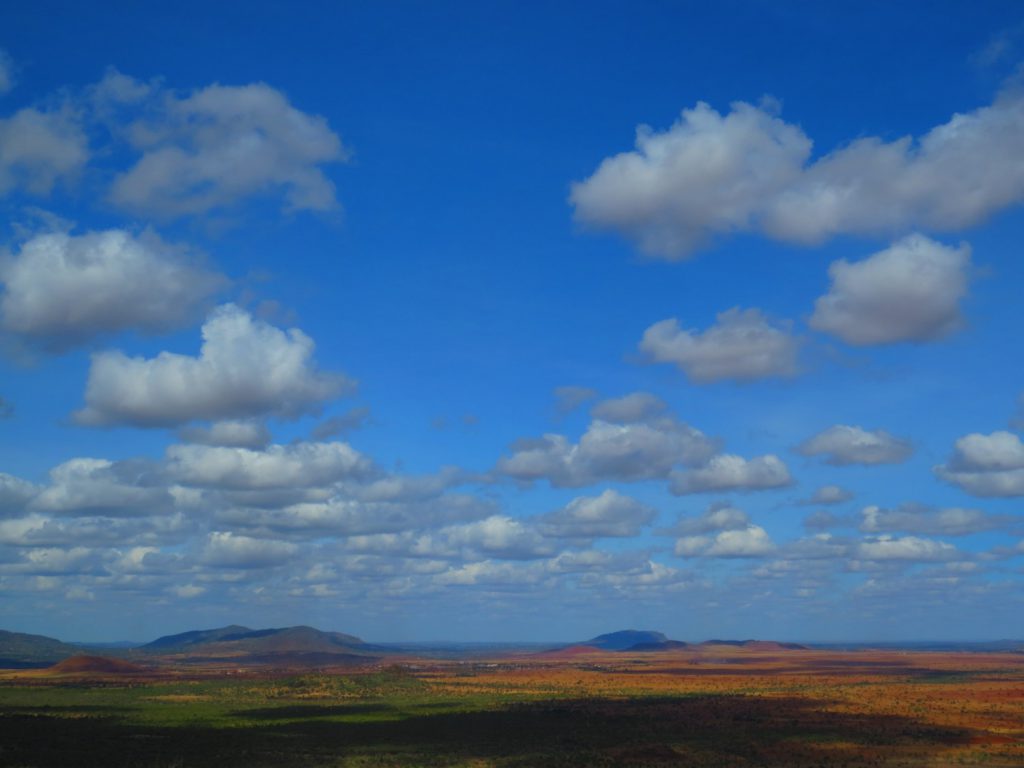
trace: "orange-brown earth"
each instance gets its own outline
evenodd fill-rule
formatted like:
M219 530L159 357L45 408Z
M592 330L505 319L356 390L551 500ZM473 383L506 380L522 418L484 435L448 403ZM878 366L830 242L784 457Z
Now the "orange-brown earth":
M395 725L360 726L308 721L326 744L338 733L339 745L373 737L387 745L391 727L400 740L415 737L430 749L473 757L451 765L525 765L550 752L554 764L733 766L945 766L949 765L1024 766L1024 654L1010 653L791 650L770 645L705 645L657 652L611 652L580 646L558 651L456 660L393 657L361 668L325 667L315 673L319 681L375 675L388 668L416 681L424 713ZM341 716L357 703L349 692L340 700L327 683L303 687L302 703L281 698L282 715L272 706L252 711L274 723L287 718ZM230 672L221 665L166 666L148 673L152 682L223 677ZM52 669L0 673L0 685L61 686L64 675ZM249 667L229 671L242 679L276 678L290 671ZM90 674L84 662L61 662L76 670L76 686ZM95 680L110 685L111 671L94 670ZM432 708L449 708L456 701L458 712L428 716ZM236 729L215 738L243 738L243 731ZM146 670L133 670L133 685L146 678ZM401 756L379 764L403 765ZM391 706L382 698L366 707ZM310 669L291 670L309 679Z
M99 656L85 655L78 655L63 660L42 671L42 674L84 677L86 679L97 676L116 676L120 675L137 676L144 676L150 671L145 667L120 659Z
M789 650L757 645L752 647L692 646L684 650L649 653L610 652L580 647L528 657L495 659L486 662L436 665L417 673L437 687L465 695L500 692L614 702L639 697L696 697L684 709L688 717L728 718L721 705L740 718L777 720L777 726L808 730L807 737L821 739L815 747L833 753L839 765L976 765L1024 766L1024 653L1007 653ZM859 729L871 729L880 744L871 747L856 737ZM898 736L912 733L915 737L903 741Z

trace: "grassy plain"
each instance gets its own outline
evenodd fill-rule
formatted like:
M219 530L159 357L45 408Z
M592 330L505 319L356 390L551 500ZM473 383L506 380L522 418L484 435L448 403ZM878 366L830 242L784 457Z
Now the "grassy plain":
M787 651L722 647L652 653L565 652L452 662L407 658L372 667L307 670L166 666L147 671L74 669L57 673L37 670L0 673L0 765L25 767L348 766L849 766L1024 766L1024 654Z

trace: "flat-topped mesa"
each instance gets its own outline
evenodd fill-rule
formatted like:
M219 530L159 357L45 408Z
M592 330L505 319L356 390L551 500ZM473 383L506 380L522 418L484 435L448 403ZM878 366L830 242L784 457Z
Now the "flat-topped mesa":
M240 625L232 625L226 627L208 630L198 630L162 637L142 647L144 651L164 653L185 652L191 654L202 652L276 653L340 653L367 650L366 644L356 636L334 632L325 632L309 626L258 629L254 630Z
M570 647L585 647L595 650L629 652L652 652L690 649L696 651L707 648L730 648L759 651L810 650L807 646L795 643L753 639L739 640L714 639L695 644L669 639L664 633L648 630L623 630L600 635L590 640L584 641Z
M741 641L731 640L713 639L698 644L701 646L726 646L738 648L744 648L752 650L811 650L808 646L790 642L784 642L765 640L756 640L750 639Z
M638 645L649 645L669 642L667 636L660 632L644 630L624 630L600 635L590 640L585 641L580 644L607 650L629 650Z

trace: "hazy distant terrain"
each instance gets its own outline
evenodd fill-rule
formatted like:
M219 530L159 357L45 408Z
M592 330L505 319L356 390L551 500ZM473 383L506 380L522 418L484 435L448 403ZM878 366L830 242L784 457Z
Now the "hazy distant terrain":
M1015 651L961 652L820 649L765 640L680 642L657 632L625 630L559 646L480 649L459 656L453 646L442 657L365 644L357 637L302 627L257 630L233 626L163 637L128 652L74 655L43 668L0 671L0 765L45 768L90 768L94 766L214 767L341 766L764 766L782 768L967 765L1007 767L1024 765L1024 654ZM64 653L69 647L49 638L3 635L3 640L27 653Z

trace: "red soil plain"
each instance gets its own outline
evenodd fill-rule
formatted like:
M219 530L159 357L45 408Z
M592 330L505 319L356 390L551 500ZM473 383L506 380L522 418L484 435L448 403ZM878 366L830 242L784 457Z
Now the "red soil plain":
M765 765L810 765L801 741L833 758L820 764L851 766L926 766L971 765L1024 766L1024 653L787 650L765 642L752 647L702 646L653 653L607 652L580 645L535 656L418 668L415 673L438 687L458 694L506 692L613 704L638 698L661 697L663 717L689 717L695 736L702 730L756 741L765 730L783 729L796 735L776 743L779 754L760 752ZM676 762L653 753L639 762ZM708 764L759 764L739 757L735 761ZM695 754L692 764L681 758L679 764L703 765Z
M580 645L546 653L520 653L455 660L406 656L311 667L282 656L275 664L245 665L240 657L185 665L180 659L109 663L102 659L72 659L45 670L0 672L0 687L145 686L175 681L208 681L229 676L273 686L275 681L299 676L306 680L355 679L386 673L405 677L438 702L464 702L465 715L438 716L425 728L430 748L456 755L475 755L472 739L489 730L522 734L522 742L507 746L492 739L481 756L442 765L530 765L835 766L1024 766L1024 653L794 650L765 642L745 647L705 645L653 652L609 652ZM290 692L288 703L295 711L296 698L312 712L338 702L326 682ZM381 758L381 765L419 764Z

